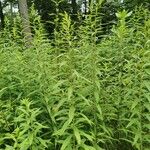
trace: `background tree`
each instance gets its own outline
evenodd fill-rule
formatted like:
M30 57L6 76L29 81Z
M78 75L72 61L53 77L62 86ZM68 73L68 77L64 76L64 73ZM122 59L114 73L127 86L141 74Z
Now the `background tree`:
M124 9L124 8L130 11L134 10L135 7L141 5L145 7L150 9L150 5L149 0L142 0L144 1L138 0L103 0L99 1L87 0L26 0L29 7L34 3L36 9L41 17L42 22L44 25L46 30L49 34L49 38L53 38L53 32L55 27L53 23L56 17L58 12L60 13L67 12L71 17L73 23L75 21L77 24L79 21L77 15L79 11L82 16L80 22L85 18L84 16L89 14L90 12L89 8L91 3L99 2L103 2L101 7L98 11L99 17L101 18L102 28L102 34L106 34L110 33L112 26L113 23L116 22L116 17L115 13L120 10ZM3 4L1 4L0 10L1 26L4 26L4 17L2 9L7 6L9 5L10 10L9 12L9 16L12 23L14 13L13 12L13 6L18 5L18 1L16 0L3 0ZM61 16L58 17L61 18Z
M76 0L71 0L72 10L72 18L73 20L77 20L77 16L78 8Z
M50 38L51 38L52 34L53 36L54 25L53 23L55 18L58 10L60 14L61 13L65 11L70 14L71 14L71 3L68 2L68 0L64 0L60 1L62 0L57 1L53 0L29 0L27 1L29 8L34 2L35 8L35 10L36 8L38 12L41 17L42 23L44 24L45 28L49 34Z
M14 5L18 2L15 0L7 0L7 1L10 6L10 20L11 24L13 24L14 12L13 11Z
M4 16L6 16L10 19L11 25L12 27L13 23L13 20L15 16L14 8L16 8L16 13L17 11L18 5L18 1L16 0L1 0L0 3L0 25L2 29L4 26L4 22L5 24L4 20ZM16 7L17 5L17 9Z
M19 10L21 15L23 28L23 34L24 32L26 46L29 47L32 42L32 36L31 31L29 18L27 5L27 1L25 0L19 0L18 2L19 6Z
M143 5L142 6L149 9L150 11L150 1L148 0L123 0L122 2L122 6L127 9L130 10L132 10L137 6Z
M1 0L0 3L0 29L3 28L4 28L4 19L3 8Z

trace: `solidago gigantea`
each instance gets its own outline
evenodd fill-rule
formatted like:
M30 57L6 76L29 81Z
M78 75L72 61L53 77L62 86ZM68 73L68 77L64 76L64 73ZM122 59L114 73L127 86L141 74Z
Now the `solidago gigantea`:
M37 119L38 115L42 112L39 109L35 108L31 108L33 104L32 102L27 99L23 99L20 103L20 105L16 110L16 115L14 119L14 123L15 127L14 131L11 133L6 133L4 137L3 138L4 141L7 140L11 141L11 145L6 145L7 148L10 147L14 149L18 149L23 150L31 149L33 150L37 148L37 147L40 149L44 149L49 146L46 144L50 143L49 140L45 140L40 137L40 134L43 128L47 128L41 124Z
M149 20L144 13L143 24L138 23L131 25L136 14L125 11L117 12L118 20L118 24L112 29L112 33L98 43L96 39L101 29L99 25L98 9L95 7L78 28L72 23L71 19L67 13L63 14L55 32L55 42L46 40L40 18L32 7L31 12L31 16L37 16L31 21L33 25L32 29L34 34L33 47L26 49L23 44L17 45L16 40L20 34L18 31L17 20L13 31L13 35L9 34L9 26L4 30L3 39L0 43L1 51L0 49L1 56L0 89L1 103L0 108L2 127L0 137L0 148L5 149L32 149L71 150L76 149L91 150L104 149L108 150L117 149L127 150L128 149L144 150L149 148L149 56L149 37ZM16 109L15 114L9 111L11 106ZM20 45L26 51L20 52ZM10 40L15 35L15 40ZM8 126L3 124L8 123ZM9 105L8 101L12 104ZM7 100L7 103L3 102Z

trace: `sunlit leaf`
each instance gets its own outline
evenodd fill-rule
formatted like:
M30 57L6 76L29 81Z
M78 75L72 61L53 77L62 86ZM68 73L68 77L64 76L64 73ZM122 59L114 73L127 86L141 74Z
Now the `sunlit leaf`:
M75 137L76 137L77 142L80 146L81 142L81 138L80 133L78 129L77 127L76 129L75 125L73 128Z
M65 150L67 146L71 143L72 135L69 136L64 140L60 150Z
M67 120L64 124L61 129L57 130L54 134L55 135L63 135L66 129L67 130L68 129L70 124L69 120Z
M69 110L69 115L68 113L69 118L68 122L69 120L69 123L71 123L74 117L75 113L75 107L73 106L71 106Z
M69 87L68 90L68 100L70 100L72 96L73 92L73 91L72 87Z

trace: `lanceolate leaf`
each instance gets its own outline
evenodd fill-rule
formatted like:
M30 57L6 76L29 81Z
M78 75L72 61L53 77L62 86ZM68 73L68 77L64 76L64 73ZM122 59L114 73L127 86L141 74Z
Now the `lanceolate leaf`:
M78 129L77 127L76 129L75 125L73 128L75 137L76 137L77 142L80 146L81 142L81 138L80 133Z
M54 134L55 135L60 135L60 136L64 134L65 130L67 130L68 129L70 124L69 120L67 120L64 124L61 129L57 130Z
M69 115L68 113L69 117L69 122L70 124L73 119L75 114L75 107L73 106L71 106L69 110Z
M71 144L72 135L69 136L64 140L60 150L64 150L68 147L67 146Z

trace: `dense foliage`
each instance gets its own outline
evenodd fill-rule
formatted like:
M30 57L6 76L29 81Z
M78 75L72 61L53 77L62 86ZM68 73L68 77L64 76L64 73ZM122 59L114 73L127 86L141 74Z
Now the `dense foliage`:
M150 77L150 12L142 7L136 8L132 13L124 10L116 13L118 21L113 27L110 34L105 36L101 37L102 28L97 7L93 7L92 11L78 27L72 23L70 17L67 13L61 14L61 20L55 19L54 40L47 40L43 26L40 22L40 18L32 8L30 16L32 20L33 44L29 47L25 47L24 40L21 29L20 17L17 16L14 20L14 25L10 29L10 21L6 19L6 25L0 36L0 148L7 150L82 150L149 150L150 144ZM56 28L59 23L60 28Z
M90 13L90 3L102 3L102 4L99 10L99 16L101 16L103 25L103 31L106 35L106 33L110 32L110 28L112 27L112 22L116 21L116 18L115 13L119 10L125 9L129 11L132 11L136 6L140 6L141 5L150 10L150 4L149 0L0 0L0 29L4 27L4 17L6 16L10 18L10 20L14 20L13 19L16 14L18 6L18 2L21 1L27 1L28 6L31 7L34 2L34 4L36 9L41 17L42 23L44 23L45 28L49 34L49 38L53 38L53 34L55 26L53 23L54 21L58 16L57 17L58 12L61 13L67 12L71 17L72 21L78 23L83 20L84 20L86 16ZM81 14L82 18L77 18L77 14ZM13 24L13 21L11 21L11 24Z

